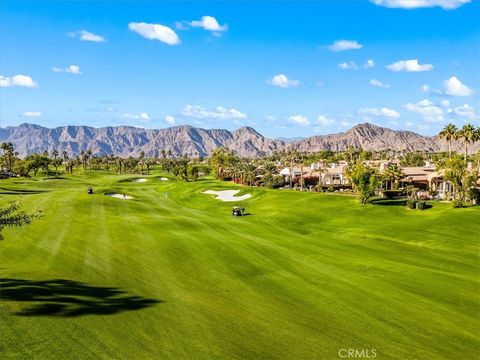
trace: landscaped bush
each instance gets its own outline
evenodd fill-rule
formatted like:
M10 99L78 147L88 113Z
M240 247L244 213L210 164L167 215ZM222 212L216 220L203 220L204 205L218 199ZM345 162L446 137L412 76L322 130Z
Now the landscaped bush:
M327 192L334 192L335 190L333 186L329 186L327 189Z
M472 203L476 205L480 205L480 189L475 187L474 187L469 190L469 198L471 199Z
M406 204L409 209L416 209L416 204L418 201L413 199L409 199Z
M383 196L388 199L392 199L397 196L399 196L403 194L403 190L385 190L383 191L382 192Z
M416 205L416 208L419 210L423 210L427 208L427 203L424 201L418 201Z
M461 200L457 199L456 199L452 201L452 207L455 208L462 208L463 206L463 202Z
M285 181L283 176L279 175L277 175L273 177L272 182L272 186L273 188L277 188L281 187L285 185Z

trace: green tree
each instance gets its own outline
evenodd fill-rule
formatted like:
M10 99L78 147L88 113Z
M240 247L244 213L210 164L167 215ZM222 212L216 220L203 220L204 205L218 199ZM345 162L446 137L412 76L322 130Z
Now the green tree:
M58 158L59 153L56 149L52 151L53 162L52 160L53 165L55 168L55 176L58 176L58 168L62 163L61 159ZM59 162L56 160L60 160Z
M230 164L234 161L236 157L233 151L223 147L219 147L212 152L210 160L210 165L214 174L217 179L223 180L228 176L229 172L229 168Z
M416 167L423 166L425 161L424 158L423 154L419 152L407 152L401 160L400 164L405 167Z
M13 143L9 142L2 142L0 146L4 153L3 155L5 166L8 171L12 171L13 167L14 157L14 147Z
M354 188L359 194L359 199L362 204L366 204L368 202L369 198L373 196L379 184L378 175L376 169L368 166L364 165L362 161L359 161L347 167L347 174Z
M51 162L51 160L49 157L48 151L44 151L42 155L41 156L40 161L44 170L45 174L45 176L49 177L49 166Z
M457 127L453 124L449 122L442 130L439 134L439 137L447 142L448 146L448 153L450 159L451 157L451 147L452 141L457 140L458 138L458 131Z
M458 138L462 139L464 143L464 158L465 164L467 161L468 153L468 149L469 145L477 140L477 131L474 126L470 124L467 124L462 127L458 133Z
M470 170L464 160L459 156L454 156L445 162L442 167L444 171L444 178L452 183L453 187L453 198L460 202L466 201L471 188L476 187L476 183L478 179L478 168L476 165Z
M403 174L401 169L399 165L394 163L393 164L389 164L384 170L382 174L382 180L386 182L386 183L390 182L391 186L390 189L396 188L398 183L398 181L402 176ZM388 190L386 185L384 190Z
M28 214L21 210L21 201L18 200L10 202L6 208L0 208L0 240L4 240L3 233L3 229L6 227L19 227L30 224L31 222L38 214Z
M64 166L65 166L65 173L68 173L69 167L72 164L69 161L69 159L68 152L64 150L62 153ZM71 173L71 168L70 171Z

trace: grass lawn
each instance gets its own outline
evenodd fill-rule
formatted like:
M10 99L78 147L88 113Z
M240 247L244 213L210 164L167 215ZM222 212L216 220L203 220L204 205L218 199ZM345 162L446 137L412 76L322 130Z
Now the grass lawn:
M477 359L480 352L479 220L480 208L452 209L449 204L436 203L426 211L410 210L402 206L360 205L354 197L275 190L251 189L207 179L192 183L177 181L160 181L160 175L145 176L149 181L141 183L132 182L133 175L92 174L55 180L13 179L0 181L0 206L22 194L26 210L43 210L43 216L26 228L4 230L5 239L0 245L0 358L8 359L339 359L338 351L343 348L376 349L376 359ZM232 203L224 203L201 191L236 188L252 194L252 198L240 203L251 215L237 218L230 215ZM127 200L109 197L103 193L125 193L135 198ZM97 194L87 195L87 186L92 186Z

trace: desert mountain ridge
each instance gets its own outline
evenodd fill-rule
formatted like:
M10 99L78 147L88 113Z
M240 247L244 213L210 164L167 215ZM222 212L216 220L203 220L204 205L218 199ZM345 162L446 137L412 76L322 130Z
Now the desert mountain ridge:
M54 150L61 152L66 151L72 156L78 155L81 151L90 149L94 155L113 154L124 157L137 155L143 150L147 156L159 156L162 150L170 151L174 154L181 154L207 156L215 149L222 146L233 150L241 156L259 157L294 146L299 151L312 152L323 150L342 151L350 147L376 150L443 151L447 150L447 143L436 136L425 136L409 131L398 131L367 123L357 125L345 132L327 135L319 135L297 140L293 139L289 140L271 139L263 136L251 127L244 127L231 131L223 129L206 129L185 125L159 129L146 129L129 126L112 126L97 128L86 126L67 126L48 128L39 125L26 123L20 125L0 128L0 142L12 142L20 156ZM451 148L459 152L463 151L463 143L457 140ZM477 151L480 147L480 143L470 146L470 152Z

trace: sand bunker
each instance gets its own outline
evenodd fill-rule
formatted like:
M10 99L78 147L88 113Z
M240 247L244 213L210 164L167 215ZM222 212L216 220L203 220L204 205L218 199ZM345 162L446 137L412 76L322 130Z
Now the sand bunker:
M131 196L126 195L122 194L114 193L106 193L108 194L104 194L110 197L113 197L118 198L124 200L133 199L133 197Z
M240 192L240 190L230 190L218 191L209 190L202 192L205 194L209 194L216 195L216 199L226 202L240 201L245 200L251 197L251 194L246 194L241 196L235 197L234 195Z
M161 181L169 181L169 179L164 177L160 178Z
M143 183L143 182L147 182L148 180L145 178L138 178L140 179L135 179L134 182Z

